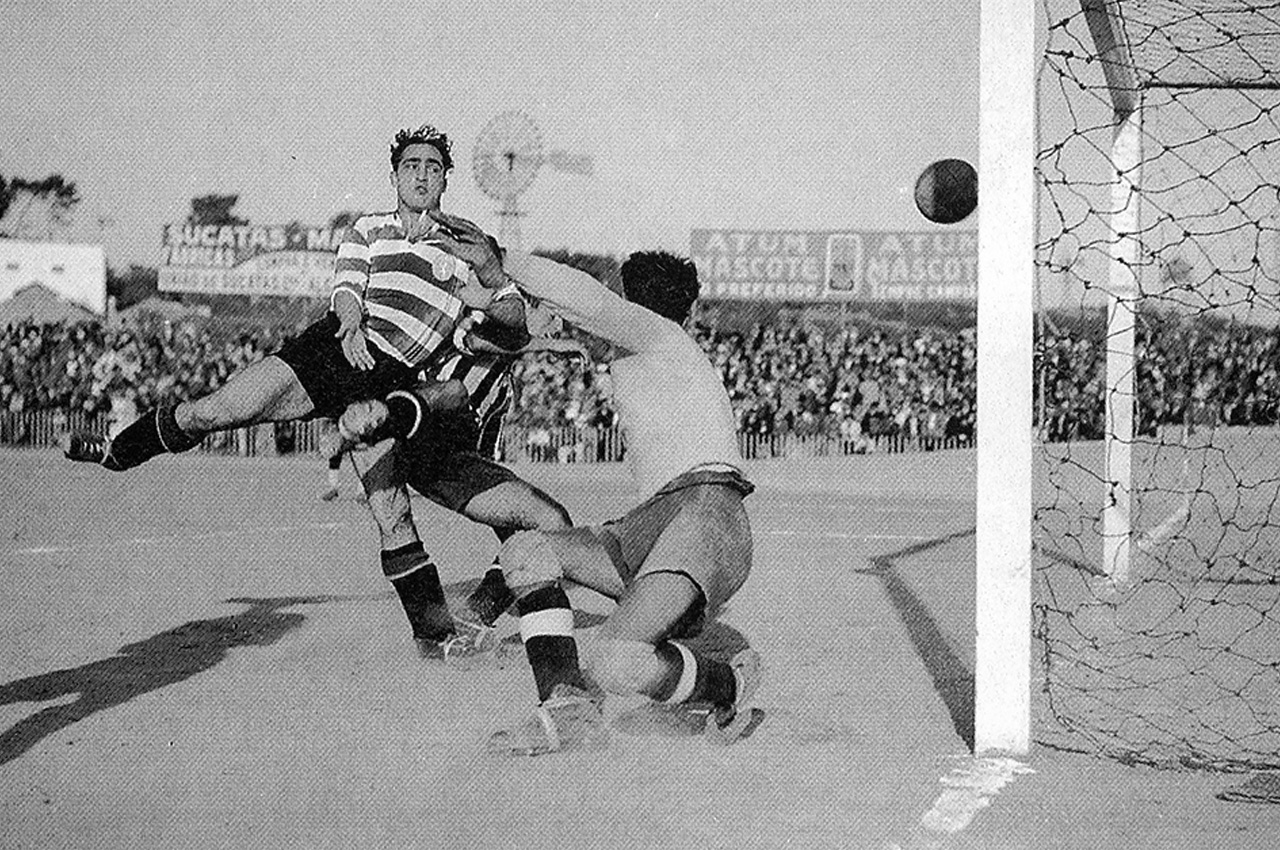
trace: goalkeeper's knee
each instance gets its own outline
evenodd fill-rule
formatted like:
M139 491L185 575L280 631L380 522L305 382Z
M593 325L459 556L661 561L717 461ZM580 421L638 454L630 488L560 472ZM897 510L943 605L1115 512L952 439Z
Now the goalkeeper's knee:
M499 554L499 562L508 586L519 596L523 590L559 580L563 575L563 570L554 547L547 535L537 530L523 530L515 533L504 542Z

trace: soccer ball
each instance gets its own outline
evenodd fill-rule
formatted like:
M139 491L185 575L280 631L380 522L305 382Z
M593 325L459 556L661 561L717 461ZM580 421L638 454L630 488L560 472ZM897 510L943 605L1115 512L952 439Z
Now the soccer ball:
M936 161L927 166L917 178L914 195L917 208L929 220L943 224L955 224L967 218L976 208L978 200L978 178L975 169L966 160L950 158Z

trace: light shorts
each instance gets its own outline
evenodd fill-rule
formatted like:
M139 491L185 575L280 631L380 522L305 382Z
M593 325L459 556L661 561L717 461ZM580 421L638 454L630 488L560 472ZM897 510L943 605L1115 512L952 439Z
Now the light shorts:
M713 616L745 582L751 570L752 536L743 501L755 488L736 471L695 470L676 477L653 496L618 519L600 525L563 530L554 534L602 545L617 575L600 581L592 581L590 576L575 576L573 566L566 564L566 576L615 597L643 576L661 571L685 575L700 589L702 596L699 604L681 620L687 627L700 622L706 614ZM685 633L696 633L696 627Z

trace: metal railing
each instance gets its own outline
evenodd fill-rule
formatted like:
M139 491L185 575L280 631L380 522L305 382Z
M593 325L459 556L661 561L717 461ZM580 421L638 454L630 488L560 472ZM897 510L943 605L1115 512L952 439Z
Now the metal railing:
M968 435L943 438L901 435L864 436L775 434L738 433L739 450L745 459L844 456L860 454L919 452L973 447L973 438ZM514 463L615 463L625 457L625 445L619 428L510 426L504 429L500 445L499 460ZM209 435L195 451L205 454L251 457L266 456L313 456L318 453L319 439L326 423L314 421L256 425ZM105 413L91 416L79 411L43 410L26 412L0 411L0 446L31 447L53 447L63 433L72 430L108 431L111 422Z

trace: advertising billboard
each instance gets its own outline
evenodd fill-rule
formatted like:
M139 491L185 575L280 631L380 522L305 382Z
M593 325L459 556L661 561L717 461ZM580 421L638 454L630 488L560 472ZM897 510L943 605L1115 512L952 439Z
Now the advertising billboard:
M166 225L163 230L158 286L161 291L232 295L266 295L328 297L332 284L335 252L344 232L344 228L312 227L299 224L277 225L216 225L200 226L184 223Z
M972 230L891 231L827 231L716 229L694 229L691 236L691 256L697 267L702 285L701 297L710 300L831 301L916 301L976 299L977 287L977 233Z

